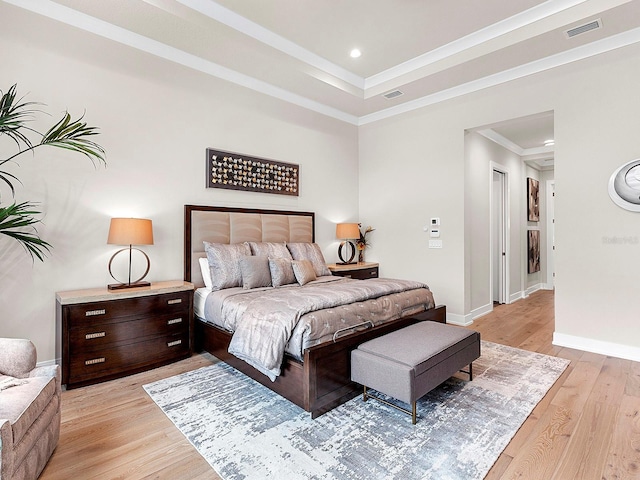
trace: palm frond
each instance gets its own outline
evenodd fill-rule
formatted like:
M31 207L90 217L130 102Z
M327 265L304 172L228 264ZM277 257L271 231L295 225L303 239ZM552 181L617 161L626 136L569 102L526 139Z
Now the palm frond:
M23 202L18 204L14 203L6 207L0 207L0 233L16 240L21 244L34 260L44 261L45 254L51 250L51 245L39 237L34 225L41 221L34 216L42 213L37 209L36 205L29 202ZM24 231L29 228L33 231Z
M89 126L83 121L84 115L74 122L67 111L62 119L48 130L44 135L40 145L49 145L74 151L82 154L86 156L93 162L98 159L101 163L105 163L105 151L100 145L86 138L95 135L99 134L98 128Z
M17 145L19 149L24 145L27 150L33 147L32 143L22 130L36 132L26 124L34 119L34 114L41 111L30 107L41 104L34 102L23 102L23 98L16 100L16 93L17 85L15 84L5 93L3 93L0 99L0 135L4 134L11 138Z
M28 125L41 110L35 107L41 103L27 102L16 96L17 85L13 84L6 93L0 92L0 136L5 135L12 139L18 151L9 157L0 159L0 167L22 154L44 145L62 148L82 154L91 160L94 165L98 162L106 164L104 148L89 138L99 134L97 127L88 126L83 120L84 115L75 121L68 112L52 127L44 135ZM41 213L34 204L27 202L16 204L15 201L12 205L0 208L0 233L18 241L32 257L43 261L46 253L50 251L51 245L39 237L35 225L41 221L36 217ZM14 182L21 182L15 175L0 169L0 186L5 184L10 188L11 194L15 197ZM33 138L39 138L38 142L30 140L29 135Z
M0 171L0 180L8 185L11 191L13 197L15 194L15 190L14 188L12 179L18 182L18 183L22 183L21 182L17 177L12 174L8 173L9 172Z

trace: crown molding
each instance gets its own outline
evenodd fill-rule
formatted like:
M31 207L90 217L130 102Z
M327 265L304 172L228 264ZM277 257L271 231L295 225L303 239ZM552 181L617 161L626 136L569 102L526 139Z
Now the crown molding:
M291 92L245 74L236 71L173 47L77 11L49 0L2 0L5 2L89 32L119 43L201 72L236 84L267 95L342 121L354 125L358 124L358 117L321 103Z
M3 0L4 2L50 18L192 69L236 84L335 119L357 126L365 125L458 97L462 96L604 53L640 42L640 27L615 35L563 52L481 78L359 117L292 92L165 44L48 0ZM566 0L558 3L564 6L579 2ZM241 21L232 14L227 21ZM178 0L186 5L196 0ZM554 0L541 4L548 7ZM269 31L261 32L267 36ZM511 25L503 28L515 28Z
M640 42L640 27L621 33L569 50L491 75L398 105L359 117L359 126L378 121L468 94L552 69Z

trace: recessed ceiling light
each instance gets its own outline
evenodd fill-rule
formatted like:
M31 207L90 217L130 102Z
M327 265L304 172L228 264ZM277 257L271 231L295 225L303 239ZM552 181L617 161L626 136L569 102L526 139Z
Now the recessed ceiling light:
M555 143L553 139L549 139L551 140L545 140L544 142L544 146L550 147L548 146L554 146Z
M361 56L361 52L358 48L354 49L350 52L350 56L353 58L357 58Z

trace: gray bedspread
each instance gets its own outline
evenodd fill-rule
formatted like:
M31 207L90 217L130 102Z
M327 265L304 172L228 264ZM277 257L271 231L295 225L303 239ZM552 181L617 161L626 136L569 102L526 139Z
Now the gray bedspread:
M326 311L348 305L357 311L360 307L364 308L368 301L377 308L375 299L389 299L400 292L413 291L420 292L416 299L420 310L433 307L433 298L427 286L419 282L393 279L369 279L365 281L342 278L330 277L323 281L318 281L301 287L266 289L253 292L248 296L239 291L224 293L215 300L207 300L205 310L208 315L222 315L225 328L234 332L229 348L229 352L253 366L274 381L279 374L286 346L301 317L312 312ZM394 313L395 318L401 317L403 305L397 304ZM366 318L372 315L363 310L361 317ZM228 301L233 297L235 301Z

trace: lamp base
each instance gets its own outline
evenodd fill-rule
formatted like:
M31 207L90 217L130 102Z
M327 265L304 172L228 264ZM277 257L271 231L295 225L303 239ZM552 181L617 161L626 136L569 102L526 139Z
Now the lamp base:
M152 284L150 282L142 281L140 282L131 283L119 284L110 284L107 286L108 290L116 290L132 288L143 287L148 287Z
M356 250L355 244L350 240L346 240L341 242L338 250L338 256L341 262L336 263L342 265L347 265L357 263L353 261L355 256ZM345 260L345 253L348 253L350 255L348 259Z

